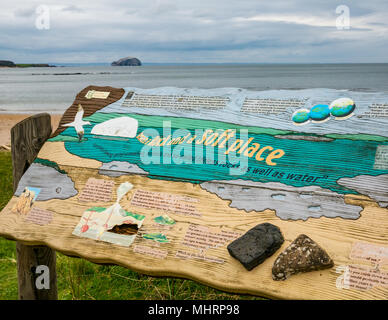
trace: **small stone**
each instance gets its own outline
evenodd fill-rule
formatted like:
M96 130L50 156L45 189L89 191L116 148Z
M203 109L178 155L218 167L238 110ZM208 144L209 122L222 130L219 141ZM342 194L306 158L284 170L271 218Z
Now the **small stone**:
M242 236L229 244L227 248L230 255L240 261L247 270L251 270L276 252L280 248L284 241L284 239L279 228L276 226L269 223L264 223L258 225L251 229Z
M272 270L272 278L275 280L285 280L291 275L303 272L307 272L317 270L321 270L333 267L334 263L327 253L309 237L303 234L301 234L278 256L274 263Z

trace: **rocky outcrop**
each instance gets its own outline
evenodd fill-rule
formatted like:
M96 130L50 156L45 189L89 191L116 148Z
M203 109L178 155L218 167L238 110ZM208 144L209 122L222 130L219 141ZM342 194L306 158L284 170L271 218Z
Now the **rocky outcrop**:
M16 64L16 67L24 68L33 67L55 67L55 66L47 64Z
M24 64L26 63L20 64L15 64L14 62L5 60L0 60L0 67L16 67L20 68L37 67L56 67L52 65L39 63L40 64L30 64L32 63Z
M126 57L113 62L112 63L111 65L114 66L140 66L142 65L140 60L134 57Z
M0 60L0 67L16 67L15 63L11 61L4 60Z

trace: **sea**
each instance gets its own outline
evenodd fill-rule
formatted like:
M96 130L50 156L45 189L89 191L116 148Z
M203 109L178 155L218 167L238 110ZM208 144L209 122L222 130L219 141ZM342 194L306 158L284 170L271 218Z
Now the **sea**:
M147 64L137 67L114 67L107 65L80 65L62 66L59 62L57 67L41 68L0 68L0 113L27 113L48 112L54 114L61 114L72 104L77 93L87 86L92 85L102 86L148 88L170 87L189 88L241 88L254 91L277 90L292 90L318 88L346 90L358 92L381 92L388 93L388 64L193 64L189 65L159 64Z

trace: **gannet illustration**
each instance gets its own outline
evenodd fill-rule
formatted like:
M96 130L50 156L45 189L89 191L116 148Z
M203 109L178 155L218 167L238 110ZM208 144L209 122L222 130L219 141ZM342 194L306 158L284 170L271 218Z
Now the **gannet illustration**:
M65 124L62 126L69 127L74 127L76 131L80 142L82 141L84 134L83 124L84 125L88 125L92 124L88 121L83 121L84 109L83 109L81 104L78 104L78 111L76 114L73 122L66 124Z

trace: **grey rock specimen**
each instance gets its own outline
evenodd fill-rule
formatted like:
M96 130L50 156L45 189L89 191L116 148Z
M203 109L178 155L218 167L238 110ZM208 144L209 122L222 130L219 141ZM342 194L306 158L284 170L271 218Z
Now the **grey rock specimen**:
M66 174L59 172L54 168L37 163L32 163L31 165L22 177L18 185L15 195L20 196L23 192L25 187L33 187L41 189L40 193L38 195L36 200L43 201L54 199L66 199L74 196L78 193L73 182L70 177Z
M278 250L283 243L284 239L279 228L276 226L269 223L264 223L256 226L239 238L230 243L227 248L230 255L240 261L247 270L251 270L255 267L260 264Z
M134 57L126 57L113 62L112 63L111 65L114 66L140 66L142 65L140 60Z
M327 253L320 246L307 236L303 234L301 234L278 256L274 263L272 270L272 278L275 280L285 280L292 275L303 272L307 272L317 270L321 270L333 267L334 263Z

